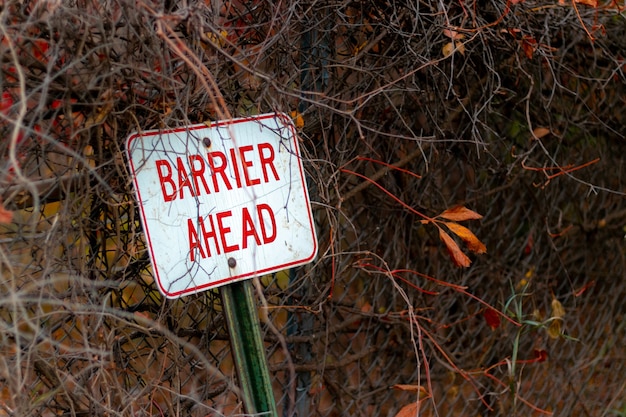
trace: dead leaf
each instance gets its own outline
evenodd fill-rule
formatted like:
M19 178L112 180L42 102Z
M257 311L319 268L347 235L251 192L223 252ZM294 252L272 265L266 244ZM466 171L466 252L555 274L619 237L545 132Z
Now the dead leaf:
M325 389L323 381L323 377L319 374L315 373L312 377L310 385L309 394L311 396L315 396L321 394Z
M456 242L441 228L439 228L439 234L441 239L444 243L453 262L456 266L463 267L469 267L471 263L470 259L462 252Z
M562 323L560 319L558 319L550 322L550 323L547 330L548 336L552 339L557 339L561 337L562 333Z
M485 245L475 236L473 232L467 228L457 223L449 222L445 222L445 224L449 229L463 240L466 244L469 250L475 253L480 254L486 253L487 250Z
M207 40L211 43L220 47L221 48L225 46L228 41L228 34L229 33L224 30L222 30L218 33L206 32L205 35Z
M562 326L563 318L565 315L565 310L563 306L560 301L555 298L552 299L551 306L552 311L550 323L548 327L548 336L553 339L559 338L562 334Z
M463 55L465 55L465 47L463 43L461 42L455 42L455 46L457 51Z
M598 6L597 0L574 0L574 3L578 3L588 5L592 7L597 7L597 4ZM567 5L572 3L572 0L559 0L558 3L561 6Z
M427 391L424 387L420 385L408 384L396 384L391 388L397 389L395 390L414 392L418 392L421 394L428 395Z
M532 136L531 140L537 139L540 139L550 133L550 129L549 129L545 127L538 127L533 130L533 138Z
M414 417L418 415L419 410L420 406L419 402L415 402L402 407L395 417Z
M458 206L448 209L441 213L438 217L448 220L455 221L460 221L481 219L483 216L463 206Z
M532 59L535 52L538 46L536 39L534 39L534 37L527 35L523 36L523 37L521 45L524 52L528 59Z
M442 48L442 53L444 57L447 57L451 55L454 51L455 47L453 43L454 42L447 42Z
M596 6L597 8L598 4L597 0L573 0L577 3L584 4L595 8Z
M0 199L0 224L8 224L12 222L13 218L13 212L6 209Z
M451 39L455 40L459 40L465 38L465 36L464 34L460 34L454 30L444 29L443 32L443 34Z
M565 315L565 311L563 306L559 300L555 298L554 297L551 303L552 313L552 317L555 318L562 319Z
M292 111L291 113L290 111L290 115L295 124L296 128L300 129L304 128L304 120L303 116L300 112L296 111Z

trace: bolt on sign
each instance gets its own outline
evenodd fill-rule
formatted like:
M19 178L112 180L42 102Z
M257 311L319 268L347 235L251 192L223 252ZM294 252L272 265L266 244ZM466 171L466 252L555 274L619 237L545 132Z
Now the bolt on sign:
M126 149L154 274L159 289L167 298L175 298L241 280L305 264L313 260L317 253L317 242L297 136L290 117L280 112L167 130L146 131L130 135L127 140Z

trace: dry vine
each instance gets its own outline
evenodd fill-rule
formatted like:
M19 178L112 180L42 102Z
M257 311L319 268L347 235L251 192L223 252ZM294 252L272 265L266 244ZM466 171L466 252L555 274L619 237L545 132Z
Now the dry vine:
M175 301L165 301L155 288L123 148L130 132L278 111L292 114L300 134L320 242L319 258L308 267L260 278L267 320L264 329L275 392L281 413L291 410L298 416L393 415L556 415L589 416L624 415L624 342L625 206L624 126L626 25L623 1L576 0L550 3L529 0L453 1L247 1L7 0L0 5L0 197L0 416L118 416L237 415L242 412L218 293L213 291ZM457 206L465 207L483 218L449 218Z

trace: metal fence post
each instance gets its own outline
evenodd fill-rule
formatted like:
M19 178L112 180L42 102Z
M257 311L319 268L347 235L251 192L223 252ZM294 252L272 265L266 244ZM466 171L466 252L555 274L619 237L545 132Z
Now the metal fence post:
M247 280L230 284L220 288L220 292L231 342L231 348L239 382L243 395L244 408L247 413L256 415L278 417L264 346L261 336L258 312L253 294L251 283Z

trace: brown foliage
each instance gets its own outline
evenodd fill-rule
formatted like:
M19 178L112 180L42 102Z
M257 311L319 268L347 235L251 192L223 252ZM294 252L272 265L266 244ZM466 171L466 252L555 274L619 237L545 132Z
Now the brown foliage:
M623 203L624 105L626 32L620 2L568 2L549 4L532 1L453 2L359 1L348 2L68 1L10 1L0 4L0 197L0 415L237 415L241 410L218 294L211 292L177 301L164 300L155 288L123 150L123 139L136 130L181 127L193 123L278 110L293 115L300 134L320 242L320 258L309 268L262 279L268 316L281 332L263 328L279 408L290 409L285 392L302 393L300 406L312 415L395 415L405 406L415 412L415 393L388 389L395 384L423 385L431 397L422 401L439 415L530 415L548 411L610 414L622 387L624 326L619 322L625 297L623 239L626 216ZM525 328L519 343L518 373L511 373L512 335L523 319L540 324ZM522 317L514 316L510 299L520 303ZM292 381L287 357L291 357L297 378ZM563 339L572 333L583 343Z

